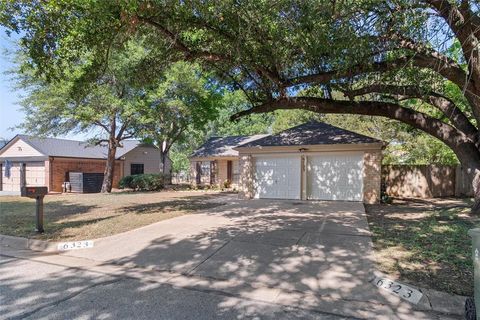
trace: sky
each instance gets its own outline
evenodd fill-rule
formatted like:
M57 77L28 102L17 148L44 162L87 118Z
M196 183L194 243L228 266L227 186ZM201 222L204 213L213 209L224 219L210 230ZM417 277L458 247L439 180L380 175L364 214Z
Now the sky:
M7 36L4 28L0 26L0 140L9 140L19 133L25 133L20 129L15 127L21 124L24 119L24 115L18 103L25 92L14 88L14 84L12 80L12 75L5 74L6 72L14 69L14 65L12 62L12 57L11 53L15 50L15 42L19 38L13 34L11 38ZM79 140L84 140L91 137L87 134L71 134L62 138L65 138Z
M7 75L4 73L14 68L8 53L6 52L11 51L15 48L14 41L6 36L4 29L0 27L0 139L10 139L16 134L22 132L18 129L13 130L9 129L18 125L22 122L24 117L17 104L22 93L22 91L14 90L12 82L11 75Z

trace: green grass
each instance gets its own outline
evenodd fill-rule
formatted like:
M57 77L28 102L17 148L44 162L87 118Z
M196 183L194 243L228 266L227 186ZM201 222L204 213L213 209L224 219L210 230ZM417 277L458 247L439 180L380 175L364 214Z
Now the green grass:
M426 287L455 294L468 295L473 295L473 266L471 256L471 240L467 233L469 229L477 227L480 219L469 214L468 203L458 202L444 207L429 208L416 203L409 208L409 203L401 205L377 205L367 206L369 224L374 235L373 239L376 250L378 267L383 272L396 276L405 281L421 287Z

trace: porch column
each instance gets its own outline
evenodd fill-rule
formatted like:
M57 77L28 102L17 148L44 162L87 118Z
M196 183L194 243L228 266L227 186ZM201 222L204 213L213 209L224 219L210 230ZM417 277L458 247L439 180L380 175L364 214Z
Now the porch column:
M381 167L382 155L381 151L368 151L364 153L363 162L363 202L370 204L379 203L381 195Z
M218 184L218 169L217 160L213 160L211 161L210 162L210 185L213 186Z
M254 197L254 184L253 186L254 178L254 170L253 157L250 155L240 155L239 162L240 172L240 176L239 187L240 191L239 196L246 199L250 199Z

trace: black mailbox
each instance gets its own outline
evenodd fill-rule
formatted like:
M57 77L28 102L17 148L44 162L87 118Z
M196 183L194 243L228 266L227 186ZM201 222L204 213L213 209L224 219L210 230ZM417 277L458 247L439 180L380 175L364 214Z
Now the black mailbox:
M26 186L22 186L21 189L21 196L23 197L36 198L36 231L40 233L44 233L43 222L43 200L44 196L48 194L48 187Z
M26 186L28 187L22 187L21 190L21 195L22 197L26 197L35 198L39 196L44 196L48 194L48 188L46 187L30 186Z

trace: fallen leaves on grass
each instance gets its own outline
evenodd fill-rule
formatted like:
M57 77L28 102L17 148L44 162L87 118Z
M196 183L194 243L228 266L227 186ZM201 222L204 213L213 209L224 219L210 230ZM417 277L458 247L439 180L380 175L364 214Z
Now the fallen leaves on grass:
M450 200L447 205L442 205L441 200L402 200L399 204L395 202L391 205L367 205L367 214L370 227L374 235L373 239L376 253L378 267L381 271L399 278L411 284L463 295L473 295L473 267L471 257L471 240L467 233L472 228L479 222L479 218L468 215L468 205L461 200Z

